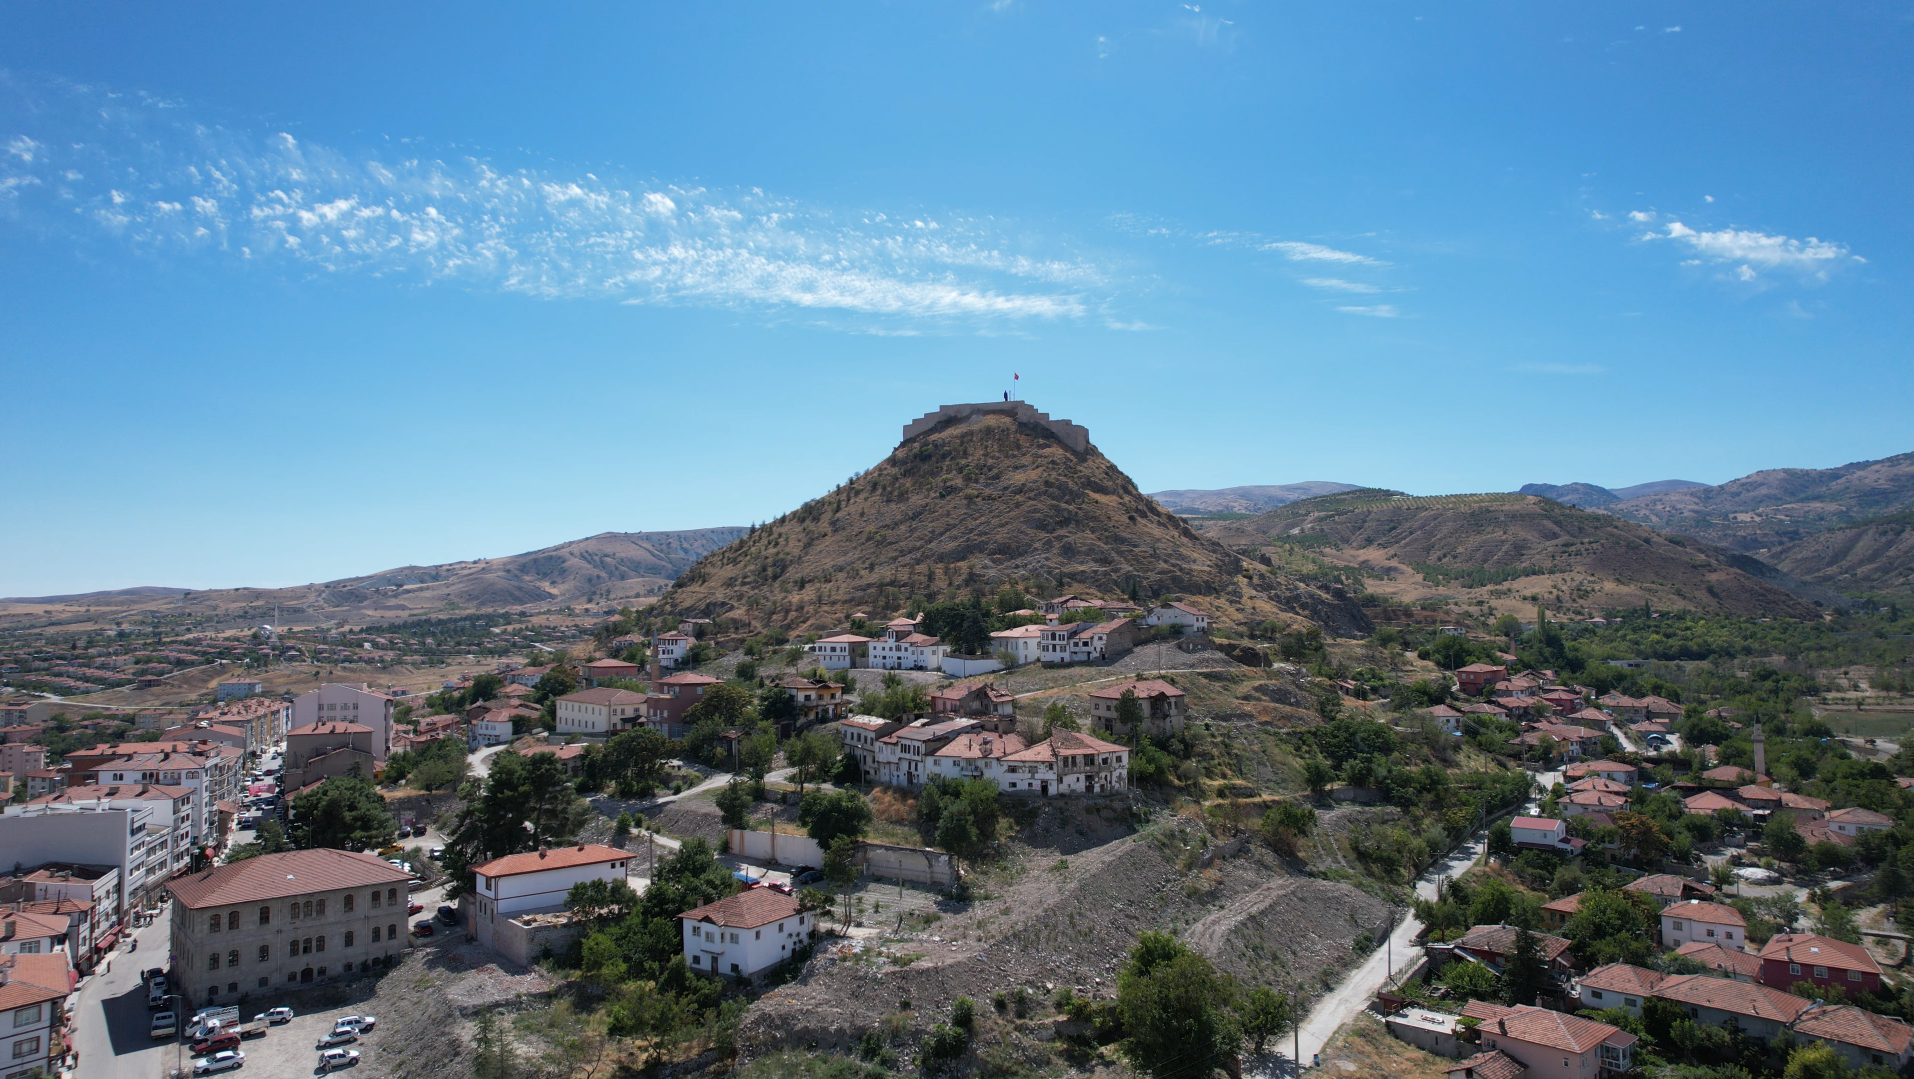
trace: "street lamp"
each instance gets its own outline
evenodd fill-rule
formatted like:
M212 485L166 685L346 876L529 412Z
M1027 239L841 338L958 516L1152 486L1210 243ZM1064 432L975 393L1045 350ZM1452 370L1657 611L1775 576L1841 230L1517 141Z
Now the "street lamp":
M184 994L178 993L167 993L164 999L171 1000L176 999L180 1002L178 1008L174 1012L176 1052L175 1068L172 1073L173 1079L179 1079L183 1074L183 1066L181 1062L181 1055L184 1045L181 1029L185 1019L185 1008L190 1002Z

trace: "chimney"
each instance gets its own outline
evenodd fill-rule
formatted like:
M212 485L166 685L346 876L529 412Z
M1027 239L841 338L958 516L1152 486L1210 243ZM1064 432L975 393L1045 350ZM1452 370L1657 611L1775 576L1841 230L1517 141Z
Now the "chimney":
M541 859L545 859L548 854L548 849L541 845L538 854Z

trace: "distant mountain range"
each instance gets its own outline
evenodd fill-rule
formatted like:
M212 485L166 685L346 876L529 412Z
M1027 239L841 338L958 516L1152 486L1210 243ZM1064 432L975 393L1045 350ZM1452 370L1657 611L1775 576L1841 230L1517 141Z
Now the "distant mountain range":
M1597 508L1645 496L1708 486L1700 482L1670 479L1639 484L1628 487L1611 489L1583 482L1560 485L1533 483L1524 485L1518 493L1549 498L1559 502L1584 508Z
M1304 481L1285 485L1242 486L1213 490L1166 490L1145 495L1174 513L1188 515L1227 513L1261 513L1303 499L1358 489L1357 485L1330 481Z

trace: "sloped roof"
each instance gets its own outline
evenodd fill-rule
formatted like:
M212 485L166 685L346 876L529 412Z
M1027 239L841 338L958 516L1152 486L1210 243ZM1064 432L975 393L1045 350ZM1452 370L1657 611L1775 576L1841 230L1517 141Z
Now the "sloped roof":
M1844 1043L1897 1058L1908 1051L1914 1040L1914 1028L1904 1022L1849 1005L1835 1005L1815 1009L1796 1023L1794 1028L1797 1033L1822 1040Z
M964 759L1007 758L1028 748L1028 743L1020 735L969 732L959 735L932 756Z
M1656 971L1623 963L1612 963L1597 968L1582 976L1579 980L1581 986L1645 997L1651 994L1668 976Z
M1715 791L1709 790L1693 795L1683 801L1684 808L1690 813L1709 814L1722 809L1742 810L1747 808L1740 803Z
M1454 941L1453 945L1458 948L1501 955L1513 955L1518 928L1505 924L1475 926L1461 938ZM1532 931L1538 952L1547 961L1554 961L1571 947L1571 942L1563 938Z
M1714 969L1753 978L1758 977L1761 970L1760 956L1747 952L1730 949L1718 943L1709 941L1693 941L1678 947L1678 953Z
M628 852L596 844L580 844L573 846L521 853L493 859L473 868L474 873L489 877L498 878L550 870L628 860L633 856Z
M193 909L244 904L296 895L376 884L381 885L408 880L411 874L373 855L330 849L318 849L257 856L173 879L166 887L184 907Z
M1882 814L1860 807L1848 807L1831 812L1826 815L1827 821L1857 825L1877 826L1884 828L1891 827L1894 823L1892 819Z
M1503 1014L1483 1020L1482 1027L1494 1029L1502 1035L1519 1041L1577 1054L1587 1052L1605 1043L1620 1046L1632 1045L1638 1040L1635 1036L1608 1024L1543 1008L1519 1005L1505 1010Z
M1691 899L1665 907L1661 916L1706 923L1745 927L1745 918L1733 908L1725 905L1699 900Z
M1702 974L1671 976L1657 988L1654 995L1660 998L1785 1024L1790 1022L1815 1005L1814 1001L1764 986Z
M342 734L374 734L373 728L358 723L339 721L324 721L292 729L288 733L287 737L326 736Z
M680 914L678 918L699 921L708 921L721 926L741 928L753 928L797 915L801 911L798 899L768 888L752 888L723 899Z
M1755 772L1750 768L1726 765L1702 771L1699 778L1710 781L1742 784L1764 780L1768 778Z
M1703 895L1712 895L1715 891L1712 885L1671 874L1655 874L1639 878L1623 886L1623 890L1640 891L1665 899L1681 899L1686 891L1697 891Z
M1460 1075L1465 1079L1517 1079L1526 1072L1526 1066L1498 1050L1476 1054L1458 1061L1454 1065L1444 1069L1446 1075Z
M72 990L74 977L63 950L44 954L8 955L0 958L0 1006L2 1012L66 997Z
M646 694L616 688L599 687L576 692L559 697L558 701L601 706L639 705L646 701Z
M0 943L63 935L69 930L69 920L65 918L22 911L6 914L0 925Z
M1772 937L1758 955L1763 960L1777 959L1805 965L1827 965L1881 974L1881 968L1862 946L1849 944L1816 934L1800 933L1783 933Z

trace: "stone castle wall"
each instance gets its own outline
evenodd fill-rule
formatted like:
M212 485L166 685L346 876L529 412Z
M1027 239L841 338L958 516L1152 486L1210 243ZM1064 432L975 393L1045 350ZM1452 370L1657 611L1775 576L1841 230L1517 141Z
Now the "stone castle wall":
M904 427L902 440L906 442L919 435L927 433L950 421L973 421L991 415L1008 415L1021 422L1030 423L1046 428L1067 446L1079 453L1088 452L1090 444L1087 428L1062 419L1054 420L1022 401L998 401L942 406L935 412L924 415Z

